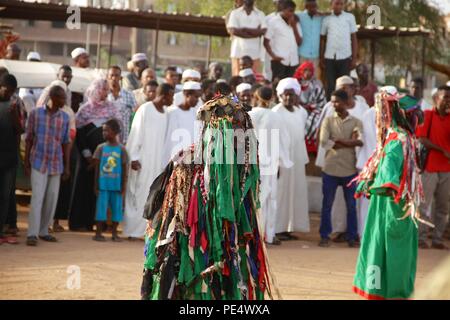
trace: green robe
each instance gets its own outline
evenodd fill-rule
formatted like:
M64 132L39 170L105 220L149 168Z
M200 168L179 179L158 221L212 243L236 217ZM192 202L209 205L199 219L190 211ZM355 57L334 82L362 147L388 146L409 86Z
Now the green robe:
M392 190L397 191L399 187L404 159L401 140L392 140L384 148L384 156L381 161L373 183L370 188L370 204L364 233L357 263L353 287L354 292L368 299L405 299L413 295L418 247L418 231L411 218L399 219L404 216L404 200L395 203L392 195L386 195L387 191Z

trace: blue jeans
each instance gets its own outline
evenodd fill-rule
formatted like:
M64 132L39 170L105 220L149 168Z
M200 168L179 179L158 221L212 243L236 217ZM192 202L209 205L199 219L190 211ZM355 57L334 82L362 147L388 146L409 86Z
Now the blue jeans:
M328 238L332 231L331 216L331 212L337 188L342 185L347 209L347 228L348 240L353 240L357 239L357 222L356 201L354 197L356 186L354 183L349 186L350 181L356 177L356 174L348 177L338 177L325 174L327 173L322 173L322 179L323 183L322 187L323 195L320 231L321 238Z

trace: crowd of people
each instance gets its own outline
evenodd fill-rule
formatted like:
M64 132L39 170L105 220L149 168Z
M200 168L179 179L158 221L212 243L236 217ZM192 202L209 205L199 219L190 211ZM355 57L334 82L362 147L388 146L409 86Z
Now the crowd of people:
M376 114L375 109L379 87L370 79L368 66L357 61L356 21L352 14L344 11L344 0L332 0L330 13L319 12L316 0L305 0L305 10L297 13L295 3L290 0L275 1L277 11L267 16L255 7L253 0L243 0L227 15L227 25L231 38L231 78L224 79L224 67L220 63L212 62L206 75L196 68L189 68L183 71L177 66L166 66L162 83L149 65L146 53L133 54L126 74L118 65L109 67L105 77L94 80L85 92L71 92L69 87L73 77L72 66L62 65L53 81L45 88L19 88L13 73L3 67L0 72L0 243L17 243L18 230L15 191L15 180L20 161L31 180L32 196L28 222L27 245L34 246L40 241L56 242L55 233L65 230L59 221L67 220L70 231L95 232L94 241L105 241L104 231L111 229L113 241L122 242L117 226L122 223L122 234L130 240L143 238L147 224L142 215L151 184L175 155L195 142L200 129L196 113L204 103L219 95L233 96L251 108L250 115L260 141L267 138L258 134L264 130L279 133L276 143L260 144L260 167L276 164L275 173L261 175L261 214L264 225L266 243L278 245L285 241L299 239L293 232L310 232L307 182L305 167L311 160L322 169L322 186L323 196L320 231L320 247L330 246L330 234L337 231L336 242L348 242L349 247L357 247L364 230L369 201L365 198L355 199L356 186L352 182L377 148ZM431 105L423 97L424 81L417 77L410 83L408 97L425 113L425 123L418 128L417 135L428 151L422 175L425 198L420 211L434 223L431 246L438 249L448 249L443 241L448 227L450 184L450 87L445 85L435 89ZM89 68L91 58L84 48L76 48L71 54L74 68ZM16 43L8 46L7 59L19 60L21 50ZM420 226L420 248L429 248L427 227ZM30 52L27 61L41 61L38 52ZM396 87L383 88L398 94ZM354 68L357 75L355 79L349 75ZM324 86L320 74L326 79Z

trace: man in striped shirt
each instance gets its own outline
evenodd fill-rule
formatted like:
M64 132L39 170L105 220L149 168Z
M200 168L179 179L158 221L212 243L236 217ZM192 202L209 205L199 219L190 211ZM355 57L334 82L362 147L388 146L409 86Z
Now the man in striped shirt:
M56 238L48 234L48 228L53 219L57 203L61 174L64 180L68 179L70 174L69 120L69 116L60 109L65 105L66 98L66 94L63 88L55 86L50 89L50 99L46 105L32 110L29 116L26 132L25 171L27 175L31 176L32 195L31 202L31 207L28 219L28 230L27 245L33 246L37 245L37 235L42 241L53 242L57 242Z

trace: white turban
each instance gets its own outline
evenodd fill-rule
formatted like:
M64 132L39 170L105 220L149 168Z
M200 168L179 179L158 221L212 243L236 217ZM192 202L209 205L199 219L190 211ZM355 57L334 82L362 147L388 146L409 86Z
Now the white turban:
M254 75L254 73L252 69L251 68L248 68L244 69L239 72L239 76L243 78L249 76Z
M182 74L182 79L193 78L197 79L201 79L201 75L198 71L191 69L186 69Z
M145 53L137 53L133 55L131 61L135 63L136 62L145 61L149 60L148 59Z
M31 51L27 56L27 61L38 60L36 61L41 61L41 57L39 53L34 51Z
M280 96L287 90L293 89L298 96L299 96L301 92L301 88L299 83L297 79L293 78L285 78L281 80L280 80L278 84L276 89L277 91L277 95Z
M188 81L183 84L183 91L186 90L201 90L201 86L199 82L193 81Z
M247 90L251 90L252 88L252 86L250 84L246 83L243 83L239 84L236 88L236 93L239 94Z
M83 48L80 47L75 49L71 52L71 55L72 59L75 59L82 54L88 54L87 51Z
M397 88L394 86L384 86L379 89L380 92L385 92L391 95L396 95L398 92Z
M351 77L347 76L341 76L343 77L339 77L336 81L336 89L343 89L341 88L345 85L353 85L354 83L353 79Z

